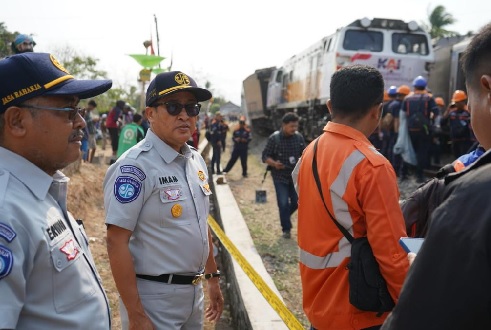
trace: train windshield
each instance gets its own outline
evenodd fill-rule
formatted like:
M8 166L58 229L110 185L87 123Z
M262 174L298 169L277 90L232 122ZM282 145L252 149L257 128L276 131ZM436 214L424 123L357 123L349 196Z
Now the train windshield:
M355 51L364 50L374 52L382 52L383 48L383 33L377 31L357 30L346 30L345 36L343 44L343 48L346 50L350 50Z
M392 33L392 52L399 54L407 54L428 55L429 52L426 35L407 33Z

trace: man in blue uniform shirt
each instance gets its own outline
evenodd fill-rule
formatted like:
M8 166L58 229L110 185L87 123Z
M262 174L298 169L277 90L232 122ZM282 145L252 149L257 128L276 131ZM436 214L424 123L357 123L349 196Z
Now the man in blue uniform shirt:
M69 179L59 171L79 158L81 141L85 124L83 117L85 110L78 108L79 99L88 98L104 93L112 86L111 80L77 80L50 54L29 52L0 59L0 165L0 329L110 329L110 315L109 304L88 245L88 239L81 222L75 219L67 209L67 187Z
M250 129L246 126L244 117L239 120L239 127L234 130L232 137L234 145L231 157L224 170L224 172L229 172L232 168L239 157L240 157L242 169L242 175L245 179L247 176L247 166L248 146L251 139L251 134Z
M423 170L429 167L429 150L432 138L431 123L430 117L436 118L440 116L439 109L435 102L434 98L426 91L427 82L424 77L418 76L413 81L414 92L406 97L401 104L401 111L405 111L407 118L407 125L411 142L416 153L417 158L416 173L418 182L424 181Z
M198 87L192 78L179 71L160 73L150 84L147 91L145 112L150 124L145 139L122 155L108 170L104 182L104 199L106 214L108 254L114 279L121 298L120 307L123 329L202 329L204 321L203 314L213 322L219 319L223 309L223 299L219 285L219 275L213 254L211 235L207 223L210 189L206 164L198 152L186 143L195 129L201 102L211 98L210 91ZM209 279L207 285L210 303L204 312L204 296L201 282L203 278Z

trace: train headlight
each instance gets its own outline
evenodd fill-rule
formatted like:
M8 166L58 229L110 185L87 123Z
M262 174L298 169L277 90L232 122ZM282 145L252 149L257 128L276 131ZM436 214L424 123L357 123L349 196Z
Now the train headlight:
M365 17L360 20L360 25L364 28L368 28L371 24L371 20L369 18Z
M418 23L415 21L410 21L408 24L408 29L411 31L416 31L419 27Z

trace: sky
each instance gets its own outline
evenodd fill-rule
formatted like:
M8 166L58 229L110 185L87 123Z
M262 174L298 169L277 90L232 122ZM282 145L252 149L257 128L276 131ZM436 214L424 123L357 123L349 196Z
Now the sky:
M209 80L213 94L240 105L242 81L258 69L275 66L280 67L287 59L343 26L363 17L389 18L420 22L427 21L428 14L436 5L442 5L458 21L447 29L464 34L470 31L475 31L490 22L491 2L479 0L449 0L434 2L423 0L399 1L359 0L344 1L312 0L228 0L151 0L129 1L101 0L68 1L56 0L0 0L0 19L9 31L35 35L35 52L54 52L68 46L82 55L94 57L99 60L97 68L107 72L115 87L128 88L132 85L142 88L142 84L137 81L139 71L143 68L128 54L145 54L144 40L153 39L155 52L166 58L161 63L162 67L169 67L172 57L172 69L182 71L195 79L201 87ZM160 47L157 47L157 29Z

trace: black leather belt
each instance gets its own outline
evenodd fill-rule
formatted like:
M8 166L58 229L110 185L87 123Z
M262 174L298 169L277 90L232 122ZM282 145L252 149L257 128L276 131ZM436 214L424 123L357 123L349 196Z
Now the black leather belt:
M162 274L157 276L138 274L136 274L136 277L142 279L159 282L171 284L191 284L196 285L200 283L203 278L204 274L200 274L192 275L186 275L166 274Z

